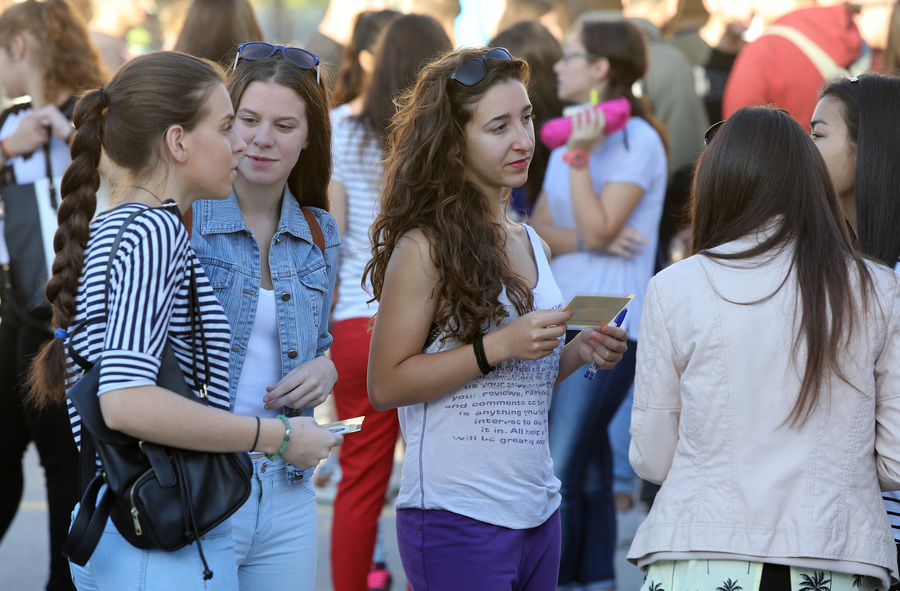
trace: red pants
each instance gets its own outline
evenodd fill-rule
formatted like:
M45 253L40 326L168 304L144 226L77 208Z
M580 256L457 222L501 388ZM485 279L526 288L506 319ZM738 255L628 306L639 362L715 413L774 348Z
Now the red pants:
M374 547L378 523L393 465L393 458L399 427L396 409L378 413L368 400L366 380L367 364L371 337L366 328L369 318L354 318L334 323L332 329L333 343L331 349L331 357L340 378L334 388L334 399L339 420L366 415L361 431L345 435L339 454L342 473L334 503L331 554L332 581L335 591L366 591L368 574Z

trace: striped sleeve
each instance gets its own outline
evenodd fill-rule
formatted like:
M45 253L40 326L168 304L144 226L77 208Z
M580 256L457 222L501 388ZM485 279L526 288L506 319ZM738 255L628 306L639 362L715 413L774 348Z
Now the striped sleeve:
M894 539L896 543L900 544L900 491L894 492L883 492L882 495L886 509L892 528Z
M114 261L110 285L107 328L104 336L99 394L113 390L155 384L174 306L175 295L184 279L188 251L187 234L176 217L163 211L151 211L136 218L124 235Z

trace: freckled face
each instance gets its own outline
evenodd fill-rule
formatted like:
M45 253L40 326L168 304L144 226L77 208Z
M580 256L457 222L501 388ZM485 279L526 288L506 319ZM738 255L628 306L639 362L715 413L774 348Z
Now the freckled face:
M476 104L472 118L466 126L466 150L465 157L467 178L479 186L489 196L499 195L505 188L522 186L527 180L528 168L535 145L532 109L525 87L517 80L508 80L496 84L488 90Z

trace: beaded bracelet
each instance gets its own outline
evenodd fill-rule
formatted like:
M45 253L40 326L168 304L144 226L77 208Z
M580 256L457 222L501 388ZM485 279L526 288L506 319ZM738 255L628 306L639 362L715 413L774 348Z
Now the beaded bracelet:
M270 461L276 461L282 458L283 454L287 448L292 436L292 430L291 425L287 418L283 415L278 415L278 418L284 423L286 430L284 440L277 454L273 456L268 454L265 455L266 459Z

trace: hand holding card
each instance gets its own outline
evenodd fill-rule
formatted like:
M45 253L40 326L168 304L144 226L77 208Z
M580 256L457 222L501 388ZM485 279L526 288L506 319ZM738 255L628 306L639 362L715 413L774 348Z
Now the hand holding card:
M361 430L362 424L365 417L361 416L341 421L338 421L320 425L323 428L337 434L344 434L356 432Z

